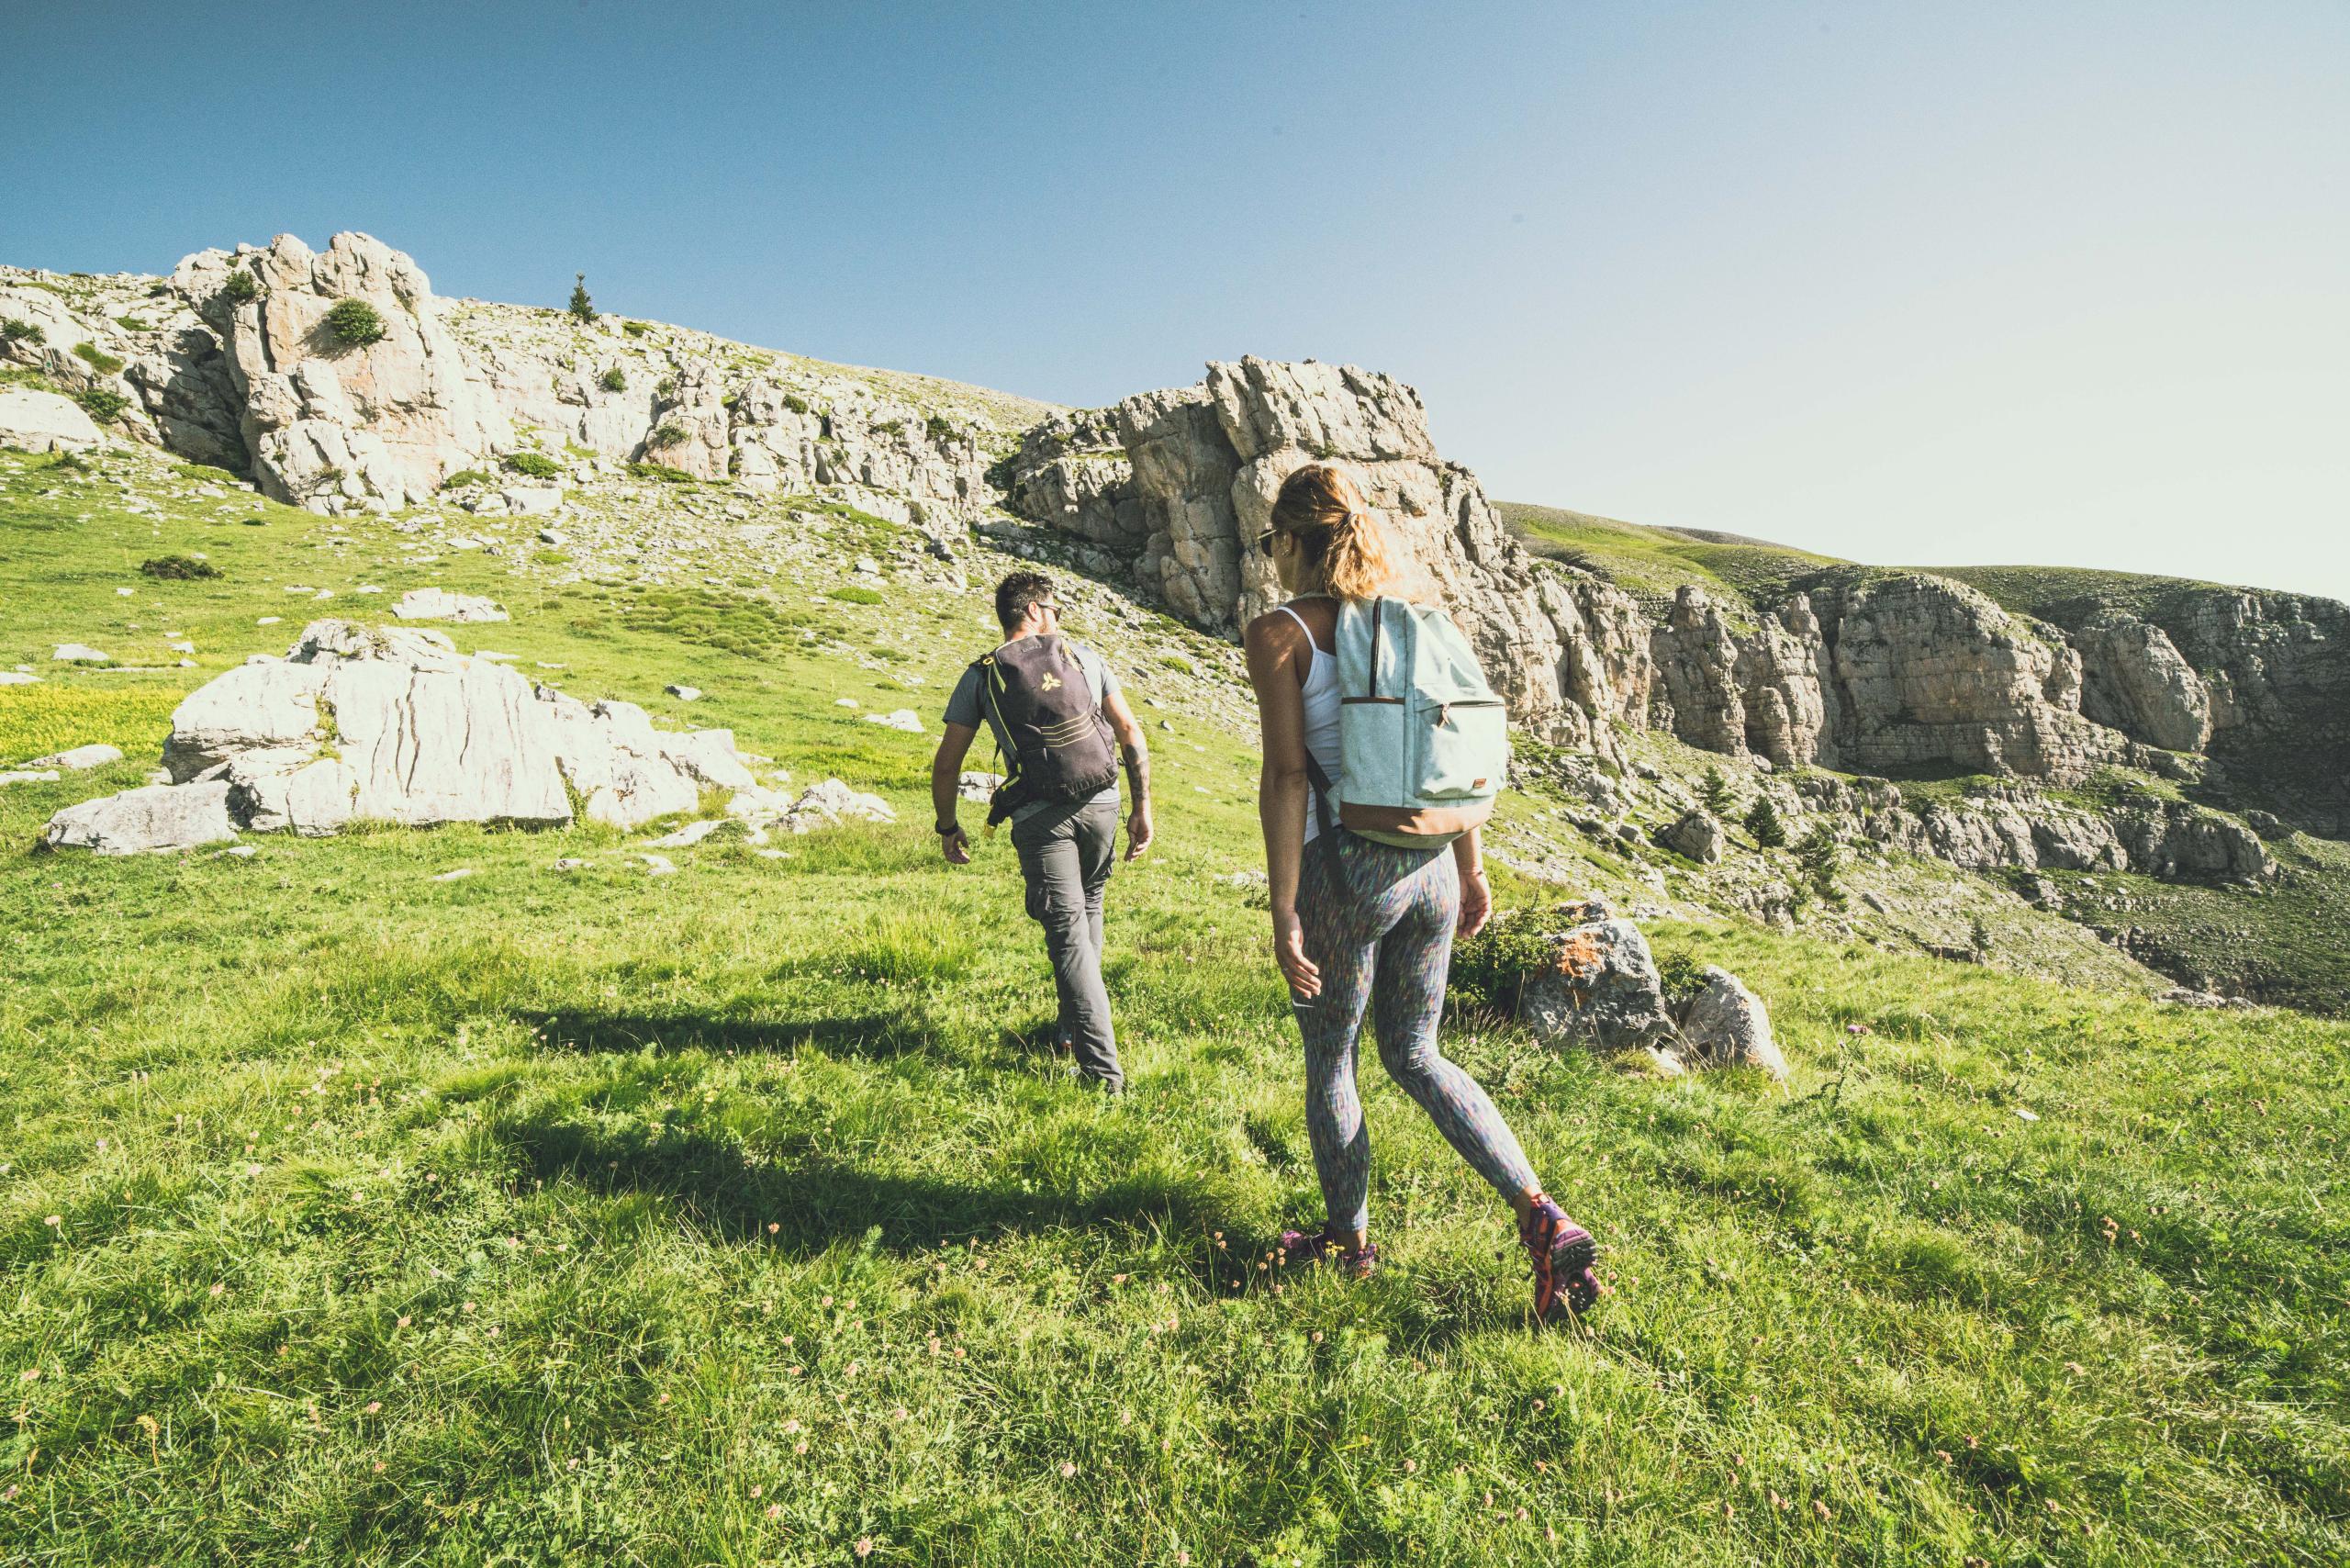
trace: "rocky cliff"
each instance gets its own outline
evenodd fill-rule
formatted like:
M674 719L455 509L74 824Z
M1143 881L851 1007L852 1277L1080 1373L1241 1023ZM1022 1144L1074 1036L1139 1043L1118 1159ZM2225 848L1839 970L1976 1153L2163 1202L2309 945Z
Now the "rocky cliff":
M1597 572L1529 554L1470 472L1440 456L1416 392L1385 375L1311 362L1211 364L1202 383L1077 412L927 379L819 364L655 323L440 298L413 260L364 235L338 234L321 253L291 238L187 256L168 279L67 277L0 267L0 374L77 398L126 436L251 476L271 495L329 515L455 503L475 513L556 511L580 463L834 500L922 532L940 554L1010 512L1069 538L1087 570L1124 581L1194 625L1228 635L1274 600L1270 562L1255 545L1282 476L1316 457L1345 460L1466 627L1523 729L1546 741L1620 762L1625 734L1648 727L1759 769L2009 776L2063 789L2118 764L2266 805L2321 833L2350 833L2350 609L2323 600L2192 584L2120 595L2047 588L2048 575L1919 573L1826 565L1749 594L1685 585L1669 600L1639 596Z

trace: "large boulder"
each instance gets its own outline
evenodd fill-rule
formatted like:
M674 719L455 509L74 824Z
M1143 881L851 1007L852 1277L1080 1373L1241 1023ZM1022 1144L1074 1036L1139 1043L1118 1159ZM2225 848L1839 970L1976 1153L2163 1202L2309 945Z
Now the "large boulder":
M1785 1081L1789 1070L1774 1036L1767 1009L1761 999L1730 972L1710 965L1704 969L1702 986L1682 1009L1679 1025L1683 1044L1679 1056L1685 1065L1696 1066L1748 1065L1759 1068L1775 1081Z
M65 396L18 386L0 386L0 444L37 453L83 450L103 444L104 435L82 407Z
M186 786L153 785L80 803L55 813L44 830L43 842L50 848L82 847L106 856L179 850L235 838L238 833L229 812L229 784L218 781Z
M507 611L488 598L455 593L437 587L413 589L404 593L392 608L392 614L405 621L446 621L464 623L505 622L509 619Z
M1550 958L1540 969L1522 979L1516 1015L1545 1041L1621 1049L1667 1045L1678 1033L1664 998L1658 969L1643 935L1632 922L1617 917L1603 900L1560 905L1555 912L1556 929L1546 934Z
M1711 865L1721 861L1727 835L1720 823L1708 812L1701 809L1692 809L1657 834L1658 841L1666 847L1701 864Z
M315 253L292 235L279 235L267 246L198 252L180 262L173 285L226 344L229 381L242 402L243 432L255 476L264 491L278 499L326 514L387 510L430 499L446 476L513 442L509 419L443 325L428 277L413 260L364 234L335 234L324 253ZM330 313L347 300L372 307L382 334L370 342L346 342L329 323ZM228 288L231 273L241 270L253 281L255 297L240 301Z
M439 632L327 620L310 625L285 660L264 659L232 669L190 695L176 711L163 761L176 785L115 799L133 802L95 817L109 842L138 836L118 823L186 801L219 795L227 822L252 830L329 835L360 820L416 826L449 822L499 822L540 826L572 822L575 798L588 819L627 829L699 807L704 790L757 788L723 729L680 734L656 730L643 710L625 702L586 703L531 682L501 663L463 655ZM95 826L62 812L50 831L52 843L95 845Z

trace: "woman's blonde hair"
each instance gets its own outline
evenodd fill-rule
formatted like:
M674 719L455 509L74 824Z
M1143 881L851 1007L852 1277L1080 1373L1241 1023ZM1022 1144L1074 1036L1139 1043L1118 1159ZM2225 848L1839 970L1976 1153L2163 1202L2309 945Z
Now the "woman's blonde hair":
M1367 505L1358 487L1342 468L1327 463L1314 463L1293 471L1282 483L1270 514L1274 530L1298 536L1308 566L1319 568L1326 590L1346 599L1367 599L1391 593L1412 597L1406 590L1414 577L1395 557L1381 522Z

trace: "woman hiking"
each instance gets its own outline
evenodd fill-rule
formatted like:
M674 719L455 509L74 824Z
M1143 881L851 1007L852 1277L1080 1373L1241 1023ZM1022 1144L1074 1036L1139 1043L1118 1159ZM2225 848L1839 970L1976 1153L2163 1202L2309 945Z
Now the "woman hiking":
M1320 463L1292 472L1281 487L1260 545L1291 600L1248 623L1244 641L1262 726L1261 823L1267 849L1275 960L1289 986L1305 1051L1307 1126L1327 1216L1318 1234L1284 1233L1281 1245L1291 1259L1328 1257L1359 1278L1373 1271L1379 1249L1368 1238L1369 1139L1356 1084L1356 1043L1368 1006L1383 1066L1466 1160L1510 1203L1533 1268L1537 1319L1549 1320L1558 1302L1579 1312L1597 1300L1595 1239L1545 1194L1516 1137L1483 1089L1441 1053L1437 1040L1453 934L1475 935L1491 913L1477 828L1412 848L1376 841L1337 823L1342 759L1338 633L1343 604L1382 614L1378 599L1415 597L1377 520L1343 470Z

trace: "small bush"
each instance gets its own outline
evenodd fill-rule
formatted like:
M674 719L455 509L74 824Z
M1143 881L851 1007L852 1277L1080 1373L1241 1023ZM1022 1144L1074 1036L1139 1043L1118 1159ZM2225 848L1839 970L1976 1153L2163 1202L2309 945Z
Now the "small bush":
M631 463L627 468L632 476L674 484L691 484L696 482L693 476L677 468L655 462L641 461Z
M957 430L953 423L943 416L934 414L929 417L925 423L925 432L933 443L942 445L955 438Z
M130 406L130 398L121 394L103 388L88 388L76 394L76 400L94 420L101 423L110 423L118 421Z
M887 601L885 595L879 591L856 585L842 585L828 590L828 597L837 601L865 605L878 605Z
M544 479L557 477L562 472L562 465L541 454L532 452L521 452L507 454L501 461L508 470L529 477Z
M486 485L492 482L492 476L481 470L468 468L451 473L442 480L440 487L444 490L453 489L473 485Z
M688 438L686 431L679 425L673 423L664 423L653 431L646 441L647 451L659 451L684 443Z
M39 344L45 343L45 330L38 324L13 318L0 320L0 339L12 342L22 342Z
M677 382L675 376L664 376L656 382L655 389L657 396L666 398L674 395L677 389Z
M567 306L568 314L583 324L593 324L599 315L584 285L584 273L576 274L576 283Z
M903 420L893 419L872 426L874 433L894 437L901 436L904 433L905 427Z
M795 414L805 415L811 412L811 407L805 399L795 394L785 394L782 399L783 407Z
M1558 960L1543 926L1548 923L1540 911L1522 909L1497 914L1478 935L1454 945L1447 985L1446 1006L1457 1013L1482 1014L1506 1019L1515 1016L1523 982L1530 973L1555 967Z
M134 314L127 314L115 319L116 324L127 330L136 332L144 331L150 330L150 323L143 319Z
M77 357L83 360L102 375L111 375L118 374L124 367L125 362L100 350L94 344L85 341L75 344L72 352Z
M234 304L244 304L257 299L262 292L258 280L250 273L240 268L229 273L219 292L219 296Z
M652 330L652 324L643 321L630 320L623 322L622 330L631 338L641 338L645 336Z
M605 390L616 393L626 391L627 378L622 367L615 365L605 371L599 379L599 383Z
M380 341L386 336L386 328L381 315L373 306L363 300L344 298L332 307L324 319L325 329L334 341L347 347L363 347Z
M151 577L168 580L189 580L214 579L222 577L221 571L208 562L183 554L172 554L149 559L141 563L140 571Z

